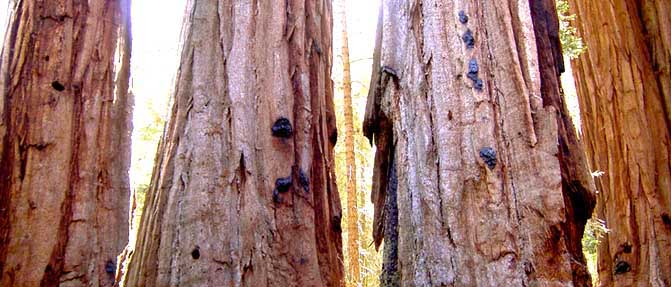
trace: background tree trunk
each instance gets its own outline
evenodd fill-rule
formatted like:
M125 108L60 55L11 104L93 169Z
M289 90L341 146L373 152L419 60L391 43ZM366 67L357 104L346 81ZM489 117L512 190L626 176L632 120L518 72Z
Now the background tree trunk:
M671 286L671 163L671 75L671 2L662 0L636 1L611 0L607 1L570 0L572 12L577 15L576 26L587 47L587 51L572 63L579 99L587 152L592 169L606 172L596 182L599 198L596 215L605 221L609 231L599 245L598 262L600 286Z
M53 1L16 1L0 62L0 269L2 273L1 286L111 286L114 282L116 258L128 240L128 202L129 194L128 171L130 161L131 101L127 95L129 73L130 41L128 31L129 1L110 1L94 0L89 2ZM115 71L115 55L118 61Z
M332 29L331 1L223 1L188 1L180 68L178 72L175 97L171 116L160 145L152 181L148 192L135 250L130 263L126 286L340 286L343 275L340 227L341 213L333 166L333 150L337 137L330 75L332 56Z
M594 200L593 187L580 145L571 126L560 92L558 75L562 70L554 1L538 1L531 4L517 1L488 1L459 5L452 1L384 1L381 13L364 133L377 145L372 199L376 207L374 233L377 245L385 237L382 285L387 286L548 286L552 285L585 286L590 284L580 249L580 240L585 222L590 216Z
M350 74L350 65L349 48L347 32L347 7L346 0L340 0L341 8L340 23L341 21L341 36L342 46L341 53L343 65L343 81L342 83L344 102L345 139L347 183L347 250L348 258L347 274L349 277L347 286L357 286L360 282L359 251L359 226L357 200L357 174L355 158L353 127L352 94L352 82Z

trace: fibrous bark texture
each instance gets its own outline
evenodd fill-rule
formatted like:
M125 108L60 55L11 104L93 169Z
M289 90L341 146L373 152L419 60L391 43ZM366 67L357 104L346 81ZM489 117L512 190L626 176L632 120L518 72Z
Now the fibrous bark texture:
M333 104L333 89L330 75L332 56L332 34L331 1L272 1L223 0L219 1L188 1L185 21L181 63L178 73L172 114L159 147L157 159L127 277L126 286L341 286L343 274L340 223L341 213L333 166L334 147L337 135Z
M341 8L340 21L342 46L341 51L343 66L343 95L345 130L345 148L346 152L345 161L346 161L347 201L346 211L347 217L347 246L348 262L347 271L348 279L347 286L358 286L360 279L359 252L359 225L357 201L357 175L354 144L352 94L349 49L347 27L347 4L346 0L340 0Z
M0 254L1 286L111 286L114 282L117 256L126 244L128 235L128 200L129 194L128 171L130 159L131 101L127 95L130 38L128 32L129 1L24 1L18 0L14 10L0 61Z
M377 145L372 199L376 209L374 231L376 245L385 237L385 254L382 278L382 286L583 286L590 285L579 246L584 224L591 213L594 200L593 187L582 151L561 98L558 76L562 69L554 1L399 1L387 0L382 5L364 132Z
M582 249L582 239L586 223L591 216L596 203L596 196L594 184L587 161L583 144L580 142L564 99L561 85L560 74L564 72L564 66L561 43L559 37L559 21L554 0L529 0L536 39L538 55L538 65L541 82L541 95L544 106L552 106L556 112L558 139L558 156L560 165L562 182L562 192L564 199L566 218L562 225L567 246L572 258L571 264L574 286L582 286L591 285L591 278L588 272Z
M577 16L576 23L579 34L585 42L587 49L572 65L580 103L582 126L587 152L592 169L606 172L595 181L599 195L596 215L605 221L609 230L599 245L598 260L599 280L601 286L671 286L671 171L671 14L671 3L667 1L625 1L621 0L601 1L570 0L572 10Z

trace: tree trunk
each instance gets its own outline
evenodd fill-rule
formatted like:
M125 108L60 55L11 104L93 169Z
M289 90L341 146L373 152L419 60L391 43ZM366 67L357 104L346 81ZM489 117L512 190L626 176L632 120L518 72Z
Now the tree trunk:
M136 247L129 266L126 286L340 286L343 276L340 221L341 213L333 166L334 146L337 137L331 76L331 1L188 1L181 58L172 113L161 143L140 226Z
M347 273L349 278L347 286L357 286L360 282L359 251L359 232L357 198L357 175L354 146L353 123L352 101L349 51L347 31L347 7L346 0L341 0L341 13L340 17L341 25L341 36L342 46L341 53L343 65L343 81L344 109L346 162L347 194L347 248L348 260Z
M587 152L592 169L606 172L595 181L599 192L598 217L604 220L609 231L599 245L598 260L599 280L601 286L671 286L671 152L671 2L662 0L632 1L596 1L570 0L572 12L576 14L577 29L588 50L572 63L579 99Z
M389 0L382 5L364 132L377 145L372 199L376 209L374 232L376 244L385 239L382 286L586 286L590 284L580 244L584 223L591 214L594 200L593 187L583 155L561 97L558 75L562 71L557 22L554 1L483 1L462 6L450 1L411 1L407 4Z
M117 256L126 244L128 233L128 216L131 115L132 103L127 94L128 89L130 41L128 32L130 1L112 1L92 0L87 2L55 1L16 1L0 62L0 269L2 273L1 286L110 286L114 284Z

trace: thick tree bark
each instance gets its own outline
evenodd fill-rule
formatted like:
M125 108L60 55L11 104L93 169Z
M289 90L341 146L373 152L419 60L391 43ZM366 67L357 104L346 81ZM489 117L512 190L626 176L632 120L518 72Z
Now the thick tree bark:
M350 67L349 48L347 32L347 7L346 0L341 0L341 13L340 18L342 47L341 48L341 53L343 65L343 84L344 110L346 163L347 193L347 204L346 208L347 220L347 245L348 263L347 270L348 278L347 286L357 286L360 282L359 249L359 225L357 201L357 174L355 158L353 126L352 97Z
M615 0L605 1L570 0L572 10L577 16L577 28L588 50L572 63L580 104L586 148L592 169L606 172L595 181L599 192L598 217L604 220L609 231L599 246L598 260L599 280L601 286L671 286L671 171L671 2L662 0L630 1Z
M596 195L594 183L587 162L583 145L579 140L565 101L561 85L560 74L564 72L564 62L559 35L559 21L554 0L529 0L537 45L539 70L541 82L541 95L544 106L551 106L555 108L556 112L558 139L558 155L562 179L562 192L564 199L566 218L562 225L567 246L572 258L571 264L574 286L580 286L591 285L591 280L582 249L582 239L586 223L591 216L596 203Z
M377 148L372 199L376 208L374 232L377 245L384 236L385 250L382 286L587 286L589 282L579 242L585 221L590 216L594 200L593 187L580 145L573 130L560 94L559 80L561 50L557 41L557 20L553 1L484 1L462 5L451 1L412 1L383 1L364 133L375 142Z
M16 1L16 9L10 20L10 27L0 61L0 269L2 273L1 286L111 286L114 282L117 256L126 244L128 233L128 200L129 194L128 171L130 161L131 101L127 96L129 72L130 42L128 31L129 2L96 0L81 3L68 1Z
M241 1L222 0L218 1L188 1L181 61L172 113L159 148L156 164L140 226L136 247L129 266L126 286L341 286L343 275L340 222L341 213L333 166L334 146L337 137L333 104L333 89L330 77L332 30L331 1Z

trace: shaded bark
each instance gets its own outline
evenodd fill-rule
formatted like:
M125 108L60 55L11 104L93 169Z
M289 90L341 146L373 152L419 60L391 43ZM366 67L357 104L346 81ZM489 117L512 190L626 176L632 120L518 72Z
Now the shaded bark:
M98 1L81 2L63 1L16 1L0 62L0 265L2 286L111 286L114 282L116 258L126 243L128 235L128 213L131 116L132 100L127 96L129 71L130 39L128 32L129 1Z
M340 286L343 278L339 198L335 183L333 150L336 140L332 82L330 78L332 30L331 1L222 1L188 1L181 60L171 116L159 146L157 159L126 280L126 286Z
M580 238L594 203L593 186L582 152L561 97L558 76L561 71L556 15L553 1L485 1L463 5L449 1L384 1L381 12L364 132L377 145L372 199L376 209L374 231L376 244L385 239L383 286L589 286L589 282L580 248ZM397 239L386 243L393 236L394 208L398 214ZM396 203L388 193L391 189L396 192Z
M357 174L355 158L353 127L352 96L351 94L352 90L351 83L349 49L347 30L347 9L346 0L341 0L341 13L340 18L342 47L341 52L343 67L343 84L345 135L345 144L346 156L345 156L347 176L347 204L346 208L347 220L347 248L348 260L347 273L350 277L347 286L357 286L360 282L359 249L359 232L357 198Z
M562 191L566 211L566 219L562 224L565 240L572 259L571 263L574 286L591 286L591 280L582 250L582 238L587 220L591 217L596 201L596 196L594 184L587 162L583 145L578 138L577 134L564 99L561 85L560 74L564 72L564 63L559 35L559 21L554 0L529 0L537 45L539 69L541 84L541 95L544 106L552 106L556 112L558 139L558 155L562 178Z
M575 24L588 49L572 65L579 99L587 152L592 169L606 172L596 180L598 194L597 216L605 221L609 231L599 245L598 259L599 281L601 286L671 286L671 172L671 75L671 2L658 0L634 1L611 0L601 1L570 0L571 9L577 16Z

